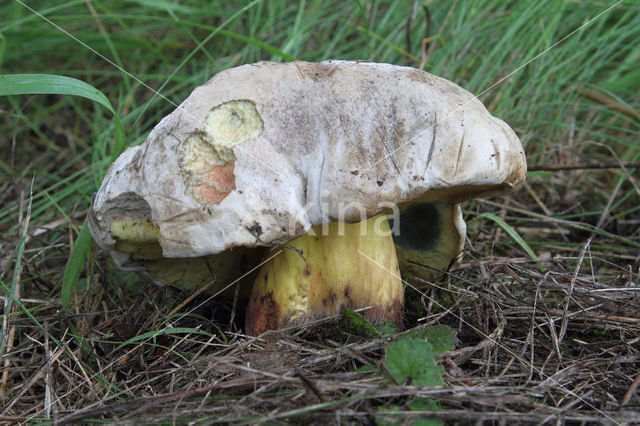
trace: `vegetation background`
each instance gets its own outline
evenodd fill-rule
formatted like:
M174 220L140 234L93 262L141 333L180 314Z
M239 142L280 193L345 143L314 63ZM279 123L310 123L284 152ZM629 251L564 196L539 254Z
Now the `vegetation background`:
M640 279L640 190L638 186L640 77L640 4L637 0L445 1L323 1L15 0L0 4L0 74L47 74L71 77L87 83L33 76L3 77L0 86L0 126L0 295L3 305L0 348L0 422L250 422L339 423L344 422L425 424L486 422L531 423L595 422L617 424L640 424ZM180 318L172 310L190 295L152 285L116 269L81 230L92 197L114 155L125 146L141 143L152 128L197 86L221 70L256 61L324 60L330 58L369 60L417 67L451 80L478 95L491 112L510 123L526 147L530 170L525 188L505 198L480 201L464 205L469 228L464 262L434 286L412 281L419 291L407 289L406 332L362 331L347 318L333 318L309 328L255 339L244 336L231 298L187 304ZM398 366L393 358L408 336L426 345L414 353L444 385L422 380L420 366ZM427 333L444 330L446 344L439 347Z

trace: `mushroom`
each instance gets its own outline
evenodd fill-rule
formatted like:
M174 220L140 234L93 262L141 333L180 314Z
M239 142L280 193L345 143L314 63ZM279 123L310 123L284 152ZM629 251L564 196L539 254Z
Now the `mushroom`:
M154 128L144 144L127 149L112 165L92 203L89 228L98 244L109 252L118 265L149 273L154 280L191 289L205 282L208 269L194 258L205 256L221 284L239 274L238 262L261 247L270 247L249 297L245 329L250 335L336 313L343 308L369 308L363 314L374 322L389 320L401 325L404 289L399 274L412 274L428 280L447 270L461 255L466 230L458 203L468 199L504 193L519 187L526 175L525 155L516 134L502 121L492 116L475 96L446 80L412 68L367 62L333 60L324 62L258 63L223 71L201 86Z

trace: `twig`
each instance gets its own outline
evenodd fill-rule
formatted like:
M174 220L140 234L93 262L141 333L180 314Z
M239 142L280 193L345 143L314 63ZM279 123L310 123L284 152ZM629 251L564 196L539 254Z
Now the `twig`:
M45 418L50 420L52 413L54 418L54 423L57 422L57 407L54 399L55 391L53 369L53 364L51 360L51 354L49 346L49 335L48 322L44 322L44 351L46 363L45 388L45 399L44 403L45 413Z
M606 105L610 105L617 111L633 119L640 120L640 113L631 107L625 106L613 98L603 94L591 89L583 89L582 93L590 99L602 104Z
M418 1L414 0L412 5L412 9L408 15L405 26L405 33L406 51L410 53L412 49L411 44L411 26L416 14L417 10Z
M312 381L307 378L300 368L296 368L295 371L296 376L298 376L303 384L307 389L311 390L314 395L323 402L327 402L326 398L322 394Z
M92 382L84 367L74 352L67 345L63 343L67 351L71 356L77 364L82 373L82 375L84 378L90 391L93 395L96 400L100 399L96 393ZM75 349L78 350L80 349Z
M24 383L22 388L12 399L4 408L4 411L2 411L1 415L7 415L11 409L24 395L28 391L46 374L47 364L43 363L27 382L28 383ZM51 357L51 363L56 362L60 356L64 353L64 349L58 347L54 352Z
M607 163L585 163L563 164L537 165L529 165L527 168L528 171L560 171L575 170L598 169L610 169L633 168L640 168L640 162L611 162Z
M630 400L633 394L640 384L640 373L638 373L638 374L626 392L620 404L621 407L624 407Z
M576 281L582 264L586 253L591 243L592 237L590 237L586 243L581 251L578 261L571 279L570 284L569 290L564 308L563 317L561 323L561 328L560 332L558 336L558 345L562 342L566 333L568 322L568 314L569 308L573 294ZM558 355L560 356L560 352Z
M506 324L504 318L493 331L483 340L475 346L466 347L451 351L443 352L439 354L440 357L455 358L455 362L458 364L462 363L468 359L474 353L480 350L487 350L494 347L500 339L504 331L504 328Z
M60 420L59 426L74 422L78 422L83 419L93 417L104 415L113 415L119 412L131 413L135 410L138 412L142 412L153 407L154 405L192 398L209 392L218 389L232 389L236 387L248 386L253 387L255 383L255 378L247 376L222 382L215 383L189 391L170 394L165 394L133 400L115 404L111 406L105 406L94 408L79 410Z
M630 239L612 233L597 229L592 225L585 223L563 219L548 216L527 210L506 205L488 200L479 199L475 202L506 209L519 214L539 219L544 222L552 223L556 222L572 228L590 232L596 231L602 236L623 242L632 246L637 247L638 243Z
M541 424L550 423L551 420L556 420L563 425L565 421L588 423L600 423L606 420L619 419L621 424L638 419L629 413L625 416L615 413L575 413L571 414L559 412L553 413L527 413L505 412L487 412L479 413L466 410L444 410L442 411L396 411L390 412L379 411L378 414L387 414L397 416L401 416L405 419L416 418L428 418L448 420L453 424L457 420L482 424L486 422L495 422L499 424L517 424L532 423Z
M619 316L602 314L593 313L585 310L573 312L568 312L567 315L569 317L578 317L575 319L587 320L608 321L614 323L623 323L627 324L640 325L640 318L636 318ZM566 310L559 309L546 309L545 312L555 315L564 315Z
M421 42L421 59L419 67L420 71L424 68L426 61L426 46L430 40L429 34L431 29L431 15L427 5L423 5L422 7L425 13L425 33L423 38ZM407 23L406 31L407 51L411 53L411 49L410 26L411 22L408 18ZM413 19L413 15L415 15L418 1L414 2L414 8L411 15L410 14L410 19Z
M234 323L238 301L239 297L240 285L236 285L235 287L234 296L232 304L232 308L230 316L228 328L231 330L234 329Z
M441 36L445 27L450 19L454 11L459 0L454 0L450 7L448 12L446 16L435 37ZM435 49L436 43L432 43L429 47L428 51L426 53L423 57L425 64L428 58L432 54Z
M530 185L525 182L523 186L539 207L541 208L545 215L549 216L553 216L553 213L537 195L533 190ZM558 223L551 224L556 230L561 237L566 241L568 241L568 237L563 233Z
M39 236L56 229L63 225L67 225L69 223L69 219L75 220L83 218L87 215L89 209L85 209L74 213L67 217L63 217L59 218L40 226L33 226L29 232L27 236L26 243Z
M383 362L378 362L371 359L365 355L353 349L346 346L341 345L335 341L329 340L327 341L335 346L337 350L365 364L375 368L378 368L383 375L393 383L398 386L399 384L396 379L389 370Z

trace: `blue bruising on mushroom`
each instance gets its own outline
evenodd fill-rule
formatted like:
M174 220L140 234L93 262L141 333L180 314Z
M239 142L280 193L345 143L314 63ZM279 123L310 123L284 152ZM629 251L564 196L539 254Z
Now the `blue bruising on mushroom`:
M402 210L399 216L399 232L393 234L394 243L409 250L422 251L429 251L433 249L440 243L441 231L442 227L441 222L441 215L436 205L432 203L415 203ZM390 217L389 222L391 229L394 229L394 219Z

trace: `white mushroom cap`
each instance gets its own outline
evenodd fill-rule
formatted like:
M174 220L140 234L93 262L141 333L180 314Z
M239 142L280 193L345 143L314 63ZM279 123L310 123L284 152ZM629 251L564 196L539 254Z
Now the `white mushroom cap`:
M159 230L159 242L165 257L192 257L218 253L235 246L268 246L288 241L302 235L313 225L335 220L356 221L376 214L392 206L417 200L458 202L467 199L508 191L522 184L526 173L525 153L517 137L508 125L491 115L473 95L449 81L412 68L366 62L330 61L319 63L257 63L223 71L195 90L181 105L154 128L144 144L127 149L111 167L93 203L90 229L98 244L111 251L116 243L110 231L113 220L130 216L150 217Z

